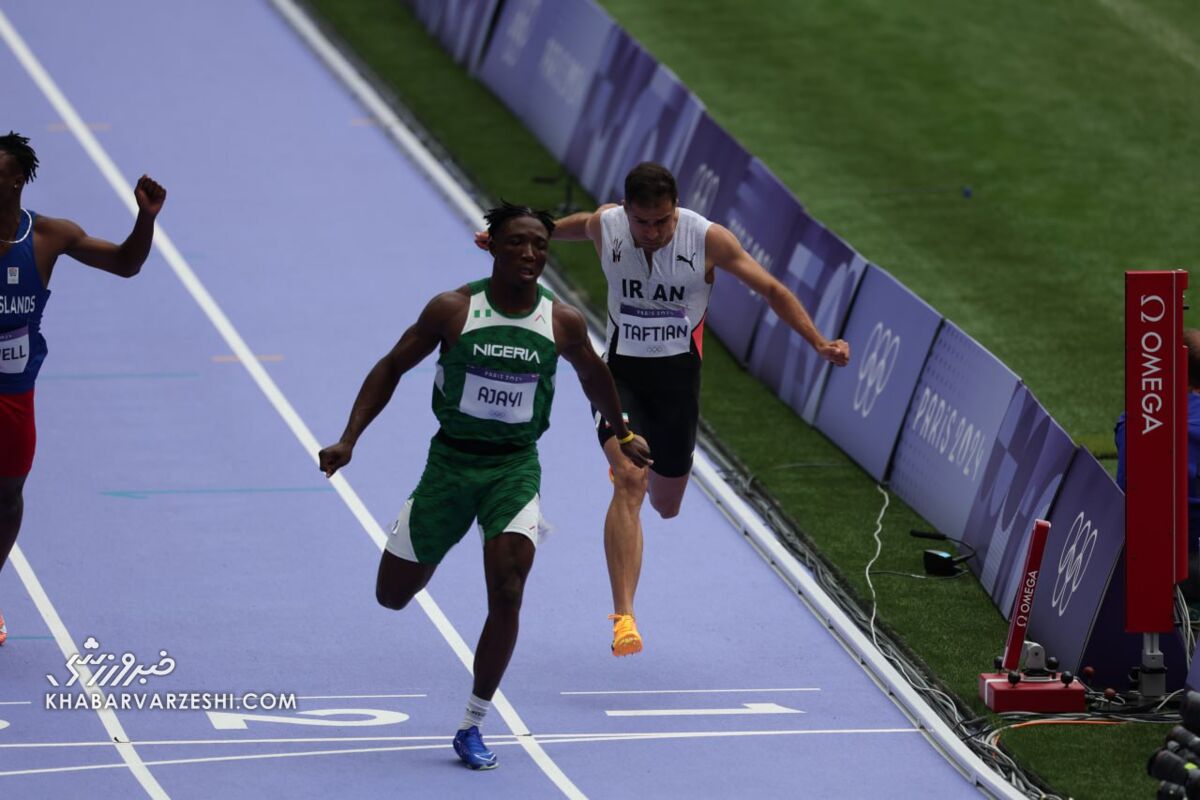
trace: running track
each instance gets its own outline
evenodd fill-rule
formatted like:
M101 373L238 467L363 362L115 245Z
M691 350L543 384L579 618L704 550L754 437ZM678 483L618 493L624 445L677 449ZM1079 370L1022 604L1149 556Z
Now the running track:
M570 365L562 364L551 429L542 440L544 511L557 530L540 552L527 589L522 637L484 734L502 758L499 771L475 774L460 766L448 745L470 686L468 663L485 611L478 541L471 533L439 569L424 604L395 614L373 603L379 538L419 476L434 423L429 407L432 360L412 372L361 442L343 481L326 482L315 467L314 446L337 438L362 377L433 294L489 272L489 262L470 244L470 229L267 2L5 2L0 2L0 86L6 127L31 135L43 166L24 198L31 209L78 220L93 234L120 241L130 226L127 186L145 171L169 188L157 247L138 278L126 282L60 259L44 324L51 351L38 386L39 446L18 552L0 575L0 605L9 621L10 642L0 650L0 796L17 799L87 794L97 798L406 797L967 797L979 793L940 755L695 487L676 521L646 520L647 548L638 606L647 652L621 661L609 656L608 594L600 532L609 489L583 397ZM65 683L68 653L134 653L138 666L176 665L116 693L295 693L297 709L284 711L120 710L109 713L45 708L49 674Z

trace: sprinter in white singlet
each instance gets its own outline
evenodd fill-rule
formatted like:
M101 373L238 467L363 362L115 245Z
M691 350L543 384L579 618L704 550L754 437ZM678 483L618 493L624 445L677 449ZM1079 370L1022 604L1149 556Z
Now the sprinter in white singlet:
M838 366L846 366L850 355L847 341L825 339L797 298L748 253L728 229L680 206L675 177L662 165L647 162L638 165L626 176L624 203L606 205L594 211L579 212L556 221L553 239L592 241L608 281L606 359L614 378L628 427L644 437L655 455L651 467L638 467L622 454L608 420L594 410L599 439L611 467L613 495L605 522L605 547L614 607L612 653L618 657L642 651L643 643L635 623L633 602L641 567L643 543L640 510L648 491L652 507L664 518L677 516L691 470L698 420L703 327L716 267L724 270L763 297L778 316L805 339L824 358ZM486 234L477 234L476 243L486 248Z

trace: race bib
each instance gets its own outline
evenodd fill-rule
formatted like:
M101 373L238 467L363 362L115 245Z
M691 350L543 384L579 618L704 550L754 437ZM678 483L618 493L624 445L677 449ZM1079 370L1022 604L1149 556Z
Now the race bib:
M691 327L684 308L643 308L622 304L620 308L618 352L623 355L639 357L659 357L675 355L689 352Z
M0 334L0 374L20 374L24 372L28 363L30 348L28 326Z
M485 368L467 367L459 410L463 413L480 419L493 420L511 424L528 423L533 417L535 395L539 378L537 373L527 374L511 373Z

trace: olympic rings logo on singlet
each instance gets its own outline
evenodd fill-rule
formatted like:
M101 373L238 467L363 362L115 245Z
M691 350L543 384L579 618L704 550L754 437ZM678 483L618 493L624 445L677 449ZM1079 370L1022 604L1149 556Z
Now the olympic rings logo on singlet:
M476 418L514 424L528 423L533 419L534 403L539 377L537 373L510 373L499 370L467 366L459 410L463 413Z
M618 344L618 352L622 355L638 357L658 357L676 355L689 352L691 327L684 308L644 308L622 303L620 309Z
M30 351L29 328L25 326L8 332L0 333L0 374L20 374L24 372L28 363Z

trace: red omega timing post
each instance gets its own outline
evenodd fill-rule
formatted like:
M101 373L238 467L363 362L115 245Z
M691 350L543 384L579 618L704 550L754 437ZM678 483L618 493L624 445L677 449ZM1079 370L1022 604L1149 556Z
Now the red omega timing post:
M1187 354L1182 340L1183 318L1183 293L1189 282L1185 270L1166 271L1131 271L1125 273L1126 297L1126 501L1125 505L1126 633L1144 633L1142 663L1138 672L1139 690L1146 697L1161 696L1165 690L1165 670L1157 636L1174 630L1174 586L1188 576L1187 518Z

